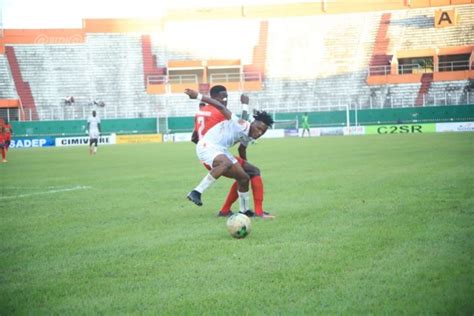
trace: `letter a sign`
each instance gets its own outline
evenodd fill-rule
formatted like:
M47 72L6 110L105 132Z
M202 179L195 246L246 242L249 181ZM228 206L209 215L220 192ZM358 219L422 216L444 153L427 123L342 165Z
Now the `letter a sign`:
M454 9L450 10L437 10L435 13L435 19L434 23L436 28L442 28L451 26L455 26L457 22L457 16L456 11L457 10Z

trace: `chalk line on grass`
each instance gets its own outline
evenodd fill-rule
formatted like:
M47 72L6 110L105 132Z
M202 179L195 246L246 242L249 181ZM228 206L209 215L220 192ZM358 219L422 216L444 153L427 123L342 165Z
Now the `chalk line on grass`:
M87 186L74 186L74 187L58 189L50 190L46 191L29 193L16 195L4 196L0 196L0 200L12 199L21 198L39 195L50 194L58 193L63 192L67 192L74 191L91 189L93 187Z

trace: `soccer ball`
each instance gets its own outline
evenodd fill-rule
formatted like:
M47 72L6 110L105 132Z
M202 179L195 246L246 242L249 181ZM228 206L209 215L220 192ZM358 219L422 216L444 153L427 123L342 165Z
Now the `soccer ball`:
M227 228L231 236L238 239L243 238L250 234L251 230L251 220L246 215L239 213L238 213L229 217L227 221Z

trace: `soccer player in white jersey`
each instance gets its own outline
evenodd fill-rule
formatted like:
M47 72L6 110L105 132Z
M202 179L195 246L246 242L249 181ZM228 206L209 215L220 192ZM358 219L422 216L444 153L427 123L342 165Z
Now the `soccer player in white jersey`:
M244 170L235 157L229 152L229 148L238 143L246 147L253 140L257 139L262 136L273 123L272 118L265 112L257 112L252 123L240 119L231 112L221 103L217 100L200 94L195 91L187 88L185 92L192 99L198 99L214 106L224 115L226 119L209 129L202 139L200 139L196 147L196 152L199 159L204 163L212 167L208 175L204 177L197 187L192 190L186 197L198 206L202 206L201 194L215 182L222 175L236 180L238 185L238 192L240 208L240 213L245 213L249 208L249 176Z
M97 150L98 143L98 139L100 135L101 131L100 123L101 123L100 119L96 115L96 110L92 111L92 116L88 118L88 123L87 128L89 136L89 151L90 155L95 154L96 154Z

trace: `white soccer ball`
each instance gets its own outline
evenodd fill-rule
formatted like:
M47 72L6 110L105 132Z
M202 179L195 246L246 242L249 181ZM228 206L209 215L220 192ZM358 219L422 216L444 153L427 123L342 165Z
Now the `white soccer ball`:
M251 225L251 220L246 215L239 213L238 213L229 217L227 221L227 228L231 236L235 238L244 238L250 234L252 228Z

